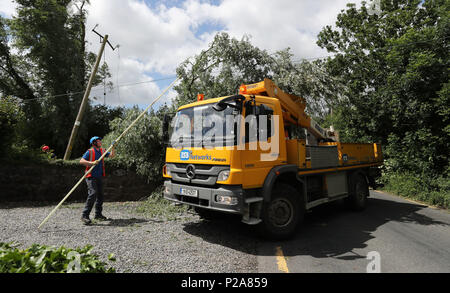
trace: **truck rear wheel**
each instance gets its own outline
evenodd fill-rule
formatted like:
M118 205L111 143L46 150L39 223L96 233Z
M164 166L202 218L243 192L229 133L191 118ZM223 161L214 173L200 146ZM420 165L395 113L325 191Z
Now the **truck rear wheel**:
M303 201L300 196L297 190L288 184L281 183L276 185L272 192L272 196L270 202L265 202L263 206L262 215L262 223L259 224L260 231L263 236L272 239L280 240L290 238L293 236L298 225L303 220L304 214L304 205L302 205Z
M364 210L366 206L367 198L369 195L369 190L368 185L364 176L360 174L353 174L350 179L349 190L349 196L347 200L349 206L352 210L356 211L360 211Z

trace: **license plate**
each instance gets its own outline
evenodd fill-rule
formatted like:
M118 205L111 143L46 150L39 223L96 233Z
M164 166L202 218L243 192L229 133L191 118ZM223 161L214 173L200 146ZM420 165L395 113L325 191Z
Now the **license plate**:
M198 197L198 190L182 188L180 188L180 194L183 195L193 197Z

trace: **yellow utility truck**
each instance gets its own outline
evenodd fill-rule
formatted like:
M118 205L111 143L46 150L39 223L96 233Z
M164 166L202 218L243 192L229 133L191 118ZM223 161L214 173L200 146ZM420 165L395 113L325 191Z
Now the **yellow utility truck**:
M240 86L239 94L206 100L200 94L197 102L182 106L177 111L171 123L166 118L163 127L168 144L166 151L166 163L163 168L164 186L164 196L167 200L192 206L203 217L213 217L218 212L240 214L244 223L257 226L263 234L271 238L281 239L293 236L306 211L321 204L343 199L355 210L364 210L370 187L376 188L375 177L383 159L380 145L375 143L341 143L333 128L323 129L305 113L306 103L303 98L284 92L268 79L261 82Z

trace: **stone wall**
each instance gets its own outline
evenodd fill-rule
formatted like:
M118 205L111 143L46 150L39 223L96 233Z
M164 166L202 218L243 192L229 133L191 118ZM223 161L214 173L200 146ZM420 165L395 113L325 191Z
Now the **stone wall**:
M0 202L16 202L23 201L46 202L59 202L72 188L80 179L84 173L84 167L80 165L48 164L39 165L35 164L21 165L6 164L2 163L0 166ZM155 187L147 183L145 179L135 174L135 172L122 169L115 169L107 166L106 171L106 176L103 181L104 189L104 201L132 201L141 199L150 195ZM84 201L87 197L87 186L83 181L66 201Z

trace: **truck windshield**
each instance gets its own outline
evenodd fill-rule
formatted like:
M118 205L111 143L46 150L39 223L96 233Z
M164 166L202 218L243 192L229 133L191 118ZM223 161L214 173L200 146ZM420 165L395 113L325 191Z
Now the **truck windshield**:
M175 148L186 147L220 147L236 145L236 136L239 112L236 108L228 107L222 111L216 111L213 107L214 104L210 104L183 109L177 112L172 123L172 133L170 136L170 145Z

